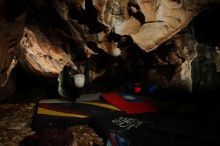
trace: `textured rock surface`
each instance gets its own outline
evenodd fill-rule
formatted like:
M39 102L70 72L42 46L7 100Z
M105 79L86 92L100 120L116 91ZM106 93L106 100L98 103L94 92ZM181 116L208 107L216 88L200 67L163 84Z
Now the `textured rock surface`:
M95 145L100 146L104 146L104 143L102 139L95 133L93 129L87 126L73 126L75 127L71 127L70 130L74 133L72 133L74 137L74 141L72 145L73 146L91 146Z
M29 69L29 71L33 72L39 75L51 77L52 76L57 76L62 69L65 64L69 64L73 66L74 66L73 62L71 60L70 55L69 55L62 50L59 46L54 46L46 37L40 30L37 26L33 26L29 28L26 27L24 30L24 34L21 40L20 44L19 57L18 59L20 63L25 67L23 68Z
M26 70L39 75L49 77L56 77L66 63L74 66L73 61L81 71L85 70L85 63L86 57L96 54L91 57L92 64L89 70L90 80L94 80L98 77L113 75L112 80L120 79L124 73L128 74L132 70L136 71L141 70L146 73L146 68L139 68L147 65L146 60L150 60L152 64L158 64L152 60L144 58L144 53L160 50L166 52L167 50L160 49L162 44L186 27L191 20L200 12L201 8L213 3L219 3L219 0L203 0L199 1L179 0L81 0L76 1L70 0L61 1L57 0L52 1L48 0L29 1L23 0L21 2L1 0L0 3L0 50L0 84L1 98L5 98L11 94L6 95L10 90L12 94L15 87L11 73L16 64L12 62L19 62ZM191 89L191 79L190 54L186 56L188 49L181 48L183 52L179 59L178 52L172 51L164 56L165 60L157 56L156 51L156 60L165 65L171 64L165 67L161 67L172 71L168 74L172 77L165 77L165 82L162 86L171 88L176 85L176 81L180 80L181 84L187 84L187 91ZM183 37L184 39L188 39L190 43L191 38ZM188 41L184 41L186 47ZM157 69L151 72L157 73ZM137 74L134 76L144 77ZM11 6L10 2L15 4ZM108 80L101 80L104 82ZM14 9L14 11L9 10Z
M220 80L219 68L219 59L218 48L216 48L212 45L208 44L199 44L198 47L198 56L194 61L192 64L192 74L194 91L204 95L207 94L211 96L217 95L219 91Z
M197 44L197 42L192 34L187 29L184 33L184 31L175 36L170 40L168 42L161 46L162 48L160 48L153 53L152 53L155 58L156 61L153 63L156 63L155 67L151 70L149 72L148 78L153 82L157 84L162 88L172 90L177 92L180 91L191 92L192 90L192 69L191 62L196 58L197 54L196 48ZM158 50L163 49L163 51Z
M199 11L200 3L196 1L186 1L164 0L166 1L156 0L147 1L141 0L134 0L130 1L124 0L100 0L102 1L93 0L92 2L88 1L81 0L80 2L64 1L61 4L57 1L52 5L56 11L67 24L68 28L72 35L76 36L75 41L79 43L78 46L83 47L87 43L91 41L96 44L99 48L104 50L109 54L116 56L120 54L120 51L117 44L121 41L116 39L109 39L109 37L112 33L118 34L121 38L125 35L130 36L137 45L142 49L147 52L153 50L159 46L159 45L167 40L186 26ZM46 2L35 2L34 4L37 8L45 11L41 5L50 5Z
M11 74L11 73L16 65L17 65L17 60L14 58L11 63L9 67L5 73L0 74L0 101L1 99L3 100L7 98L8 97L12 96L16 88L16 85L14 81L13 74Z
M5 10L7 6L5 1L1 0L0 3L0 100L8 97L12 95L16 87L13 79L13 75L11 75L12 72L17 63L16 54L18 50L19 49L18 44L21 38L25 23L25 13L18 13L15 9L16 16L15 16L13 21L11 21L9 17L8 20L5 16L8 14Z
M34 110L34 104L30 103L31 104L1 104L0 107L0 145L4 145L5 146L9 145L11 146L15 146L19 145L19 143L24 137L34 134L34 132L32 131L30 126L32 121L31 118L33 114Z

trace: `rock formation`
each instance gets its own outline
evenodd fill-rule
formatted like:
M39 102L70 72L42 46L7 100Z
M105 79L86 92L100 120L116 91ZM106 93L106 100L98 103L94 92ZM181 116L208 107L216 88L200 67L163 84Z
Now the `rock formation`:
M40 75L49 77L54 76L56 76L62 69L65 64L69 64L73 66L74 66L73 62L71 60L70 56L57 46L54 46L45 36L40 30L39 28L34 26L30 26L29 28L27 27L24 28L24 33L20 43L20 46L18 59L21 64L27 69L32 72Z
M177 86L188 91L192 91L191 64L196 55L195 45L196 43L190 31L182 31L196 15L198 15L201 9L211 3L220 3L216 0L203 0L199 1L179 0L65 0L61 1L57 0L33 0L29 1L23 0L21 2L1 0L0 3L0 97L7 95L4 92L8 90L13 91L15 86L9 85L14 79L10 79L13 69L17 63L21 64L27 71L43 76L50 77L57 77L64 65L68 64L77 70L85 70L84 62L88 53L93 54L92 60L93 64L89 72L92 80L103 75L111 68L120 64L116 58L120 58L127 66L128 70L135 66L145 67L140 64L146 64L145 59L137 56L133 60L127 51L132 48L135 52L140 52L139 56L153 56L152 64L156 64L159 68L144 69L148 76L152 74L156 75L154 79L150 77L149 79L159 84L165 88L172 88ZM164 66L172 69L169 79L159 72L163 72ZM161 59L160 52L167 52ZM172 48L166 47L170 43Z
M192 92L192 69L191 62L196 58L197 54L196 48L197 44L198 44L193 35L189 30L186 30L176 35L171 39L167 41L164 45L160 46L157 50L151 53L155 58L156 61L154 63L156 64L149 72L148 78L153 82L157 84L162 88L167 89L174 91Z

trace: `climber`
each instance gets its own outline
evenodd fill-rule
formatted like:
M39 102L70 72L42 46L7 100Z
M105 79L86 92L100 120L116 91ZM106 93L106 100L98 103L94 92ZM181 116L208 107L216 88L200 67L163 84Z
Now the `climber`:
M74 100L80 96L81 92L81 88L83 88L85 82L85 78L84 74L79 73L79 72L78 68L74 65L66 64L63 68L63 69L60 73L58 79L59 84L58 91L61 96L67 98L72 99Z
M59 84L58 91L61 96L67 98L72 99L74 100L80 96L86 83L90 82L89 72L90 68L89 65L89 61L91 57L93 54L97 54L87 47L84 49L86 57L86 59L84 73L80 73L79 69L75 66L74 65L66 64L63 69L60 73L58 79Z

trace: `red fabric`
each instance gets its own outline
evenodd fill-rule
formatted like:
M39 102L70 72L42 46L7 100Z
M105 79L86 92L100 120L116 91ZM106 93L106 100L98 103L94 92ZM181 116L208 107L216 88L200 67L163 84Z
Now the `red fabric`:
M107 94L102 94L101 97L109 103L118 108L124 111L128 114L136 114L140 113L155 112L157 111L156 107L151 104L150 102L138 99L139 98L132 96L135 98L137 98L137 101L129 101L125 99L124 98L124 97L116 93L105 93Z

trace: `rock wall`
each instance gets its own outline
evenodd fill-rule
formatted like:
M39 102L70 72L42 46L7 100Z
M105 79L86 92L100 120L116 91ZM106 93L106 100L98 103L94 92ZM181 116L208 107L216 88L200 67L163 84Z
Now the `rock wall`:
M155 51L151 53L155 61L153 66L152 69L149 69L148 77L150 81L151 82L158 85L160 88L178 92L179 91L187 92L191 92L192 90L192 66L191 64L193 60L197 57L197 53L196 49L197 43L191 31L186 29L187 30L183 31L176 35L170 40L169 40Z
M29 1L25 0L18 2L14 0L1 0L0 5L0 91L12 88L6 85L17 62L20 64L28 71L41 76L52 77L57 77L64 65L70 65L73 69L81 72L85 72L85 60L89 59L91 63L89 70L90 81L107 82L110 74L112 81L119 79L125 74L128 79L123 79L123 81L129 80L133 81L142 79L148 82L154 82L163 88L175 89L177 87L188 92L192 91L191 62L195 58L196 54L195 48L196 42L192 34L191 30L183 30L196 15L198 15L201 9L212 3L220 3L216 0L204 0L200 1L178 0L76 0L65 0L61 1L57 0L33 0ZM119 84L116 82L111 85Z

